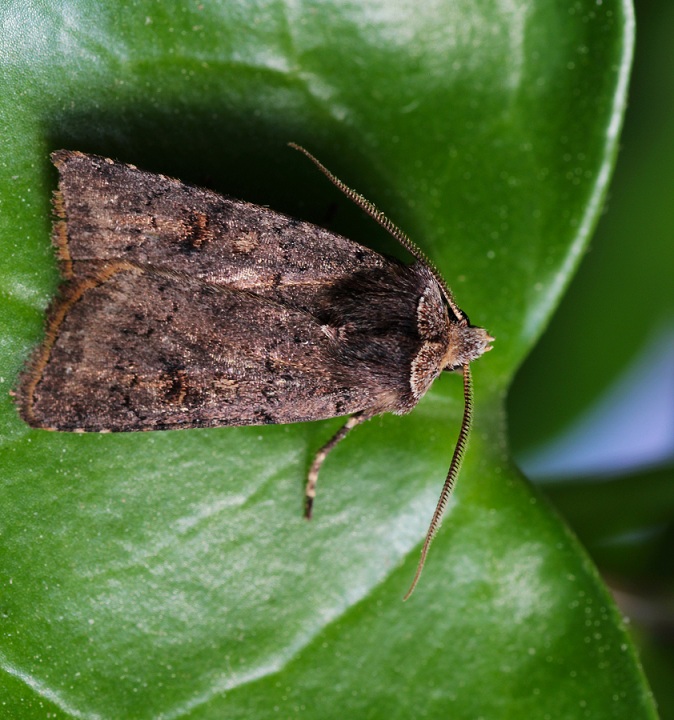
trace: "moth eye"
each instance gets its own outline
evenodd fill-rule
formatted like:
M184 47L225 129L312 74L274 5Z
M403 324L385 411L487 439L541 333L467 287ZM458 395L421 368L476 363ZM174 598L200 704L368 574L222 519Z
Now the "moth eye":
M454 322L461 326L466 326L466 327L471 325L470 321L468 317L462 310L455 306L445 302L444 304L446 309L449 316L450 322Z

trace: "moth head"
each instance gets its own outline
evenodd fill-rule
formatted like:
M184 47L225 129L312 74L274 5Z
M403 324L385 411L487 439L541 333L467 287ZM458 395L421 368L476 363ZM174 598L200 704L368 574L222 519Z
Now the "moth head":
M494 340L484 328L472 326L467 316L454 303L450 305L437 282L432 279L426 286L417 304L417 328L422 344L421 355L434 356L432 363L437 367L437 371L457 369L478 358L492 347L490 343ZM426 268L422 268L422 272L429 272ZM426 368L427 374L431 368Z
M471 326L467 316L453 304L449 307L441 288L434 278L430 278L417 303L417 327L421 344L411 364L410 385L414 397L417 401L427 390L438 375L444 370L450 371L461 368L474 360L491 348L492 337L482 328ZM420 265L419 273L425 276L431 274L427 267Z
M443 359L443 369L449 371L460 368L478 358L486 352L492 349L491 343L494 339L485 329L472 326L467 322L451 323L449 327L449 339Z

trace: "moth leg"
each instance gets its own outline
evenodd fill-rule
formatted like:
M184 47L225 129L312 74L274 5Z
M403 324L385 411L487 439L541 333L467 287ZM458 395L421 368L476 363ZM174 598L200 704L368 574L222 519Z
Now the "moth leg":
M316 495L316 488L319 472L322 465L328 455L340 441L344 439L349 432L360 423L368 419L372 416L363 412L353 414L340 429L324 446L319 449L314 457L312 464L309 470L305 491L305 519L311 519L314 500Z

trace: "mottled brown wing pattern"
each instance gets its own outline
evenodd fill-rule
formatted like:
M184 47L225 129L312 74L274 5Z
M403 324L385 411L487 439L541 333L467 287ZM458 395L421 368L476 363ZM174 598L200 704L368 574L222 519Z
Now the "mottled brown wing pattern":
M256 206L97 156L68 151L57 151L52 157L61 174L56 204L63 221L56 225L55 238L65 277L80 277L97 272L98 264L123 260L142 266L162 267L213 283L267 295L281 301L291 298L297 307L305 297L309 303L314 288L361 270L384 267L386 260L378 253L314 225Z
M55 238L67 282L51 310L46 339L19 387L22 411L29 424L63 430L118 431L293 422L363 412L369 416L386 411L406 412L419 400L410 390L410 367L420 348L417 308L421 295L430 290L444 327L446 317L439 291L423 264L407 267L341 237L285 216L96 156L60 150L53 158L60 172Z
M361 383L349 365L343 363L338 340L308 314L248 294L174 275L134 269L123 265L116 270L109 268L101 283L75 284L55 308L50 340L35 361L34 386L24 384L33 424L63 430L120 431L295 422L348 414L387 403L387 389Z

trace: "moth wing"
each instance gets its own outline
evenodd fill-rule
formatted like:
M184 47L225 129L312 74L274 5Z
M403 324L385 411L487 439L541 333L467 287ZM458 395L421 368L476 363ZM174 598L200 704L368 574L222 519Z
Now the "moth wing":
M374 251L311 224L293 219L267 209L184 184L179 181L97 156L68 151L58 151L51 156L61 175L54 208L62 220L56 224L54 236L65 277L82 277L97 273L99 264L124 260L137 265L171 269L214 284L225 284L237 289L254 291L283 301L292 298L302 307L302 297L311 295L313 289L359 271L386 266L387 260Z
M108 266L98 276L71 285L52 311L46 340L22 381L18 395L24 418L33 426L62 430L123 431L292 422L348 414L381 404L386 393L356 377L341 359L335 339L309 315L252 295L171 274Z

